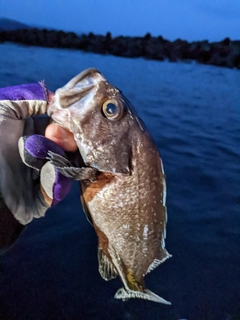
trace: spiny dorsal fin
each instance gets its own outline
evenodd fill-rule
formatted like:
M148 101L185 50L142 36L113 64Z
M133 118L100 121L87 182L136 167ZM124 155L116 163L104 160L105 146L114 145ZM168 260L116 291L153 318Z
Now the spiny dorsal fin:
M104 280L108 281L109 280L116 278L118 274L114 266L107 256L105 254L100 246L98 248L98 252L99 270L100 274Z

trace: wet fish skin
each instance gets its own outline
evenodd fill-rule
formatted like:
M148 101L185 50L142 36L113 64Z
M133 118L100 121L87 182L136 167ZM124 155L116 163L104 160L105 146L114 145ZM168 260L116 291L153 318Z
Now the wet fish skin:
M65 86L57 91L48 111L51 117L62 126L69 129L73 133L85 165L98 170L95 181L81 180L82 197L83 207L90 217L98 237L99 246L98 253L100 274L106 280L112 279L119 275L125 286L116 293L115 298L126 299L134 297L170 304L166 301L145 288L144 279L145 275L171 256L165 248L165 238L167 217L166 204L166 185L163 165L158 151L144 125L129 102L123 95L120 90L113 86L95 69L87 69L73 79ZM104 104L108 106L108 102L117 105L119 115L115 118L108 117L103 111Z

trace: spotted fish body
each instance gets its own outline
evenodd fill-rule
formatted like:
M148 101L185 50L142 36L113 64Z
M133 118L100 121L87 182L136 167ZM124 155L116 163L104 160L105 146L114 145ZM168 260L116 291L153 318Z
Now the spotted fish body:
M114 296L119 299L140 298L168 304L168 302L145 288L144 276L171 256L165 249L165 237L167 217L166 208L166 185L163 165L158 151L144 125L128 101L118 89L113 86L95 69L87 69L74 78L65 86L57 91L54 99L49 109L49 113L54 120L62 126L69 129L74 135L81 155L86 166L94 169L97 173L94 179L84 179L80 181L82 192L82 201L85 212L89 215L98 237L98 248L99 270L102 277L106 280L112 279L119 275L124 285Z

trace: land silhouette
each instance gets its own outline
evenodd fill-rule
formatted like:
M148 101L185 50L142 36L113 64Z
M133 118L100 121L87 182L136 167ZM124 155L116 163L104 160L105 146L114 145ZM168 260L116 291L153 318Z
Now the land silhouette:
M96 35L92 33L79 35L73 32L68 32L53 30L33 28L18 28L14 30L5 30L0 28L0 43L10 42L27 45L56 48L63 48L74 49L101 54L108 54L117 56L134 58L141 57L161 61L166 59L172 62L193 60L199 63L231 68L235 68L240 69L240 41L232 41L228 37L219 42L209 42L208 40L191 42L184 40L178 39L174 41L165 40L162 36L155 37L148 33L142 37L135 37L121 36L113 37L109 31L106 35Z

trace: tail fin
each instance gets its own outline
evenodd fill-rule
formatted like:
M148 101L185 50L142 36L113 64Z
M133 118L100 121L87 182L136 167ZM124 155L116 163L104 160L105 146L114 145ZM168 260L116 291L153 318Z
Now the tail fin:
M147 289L144 290L144 292L129 290L127 290L123 288L120 288L116 293L114 297L117 299L121 299L124 301L129 299L130 298L138 298L152 301L169 305L171 305L171 303L160 297L149 290Z

